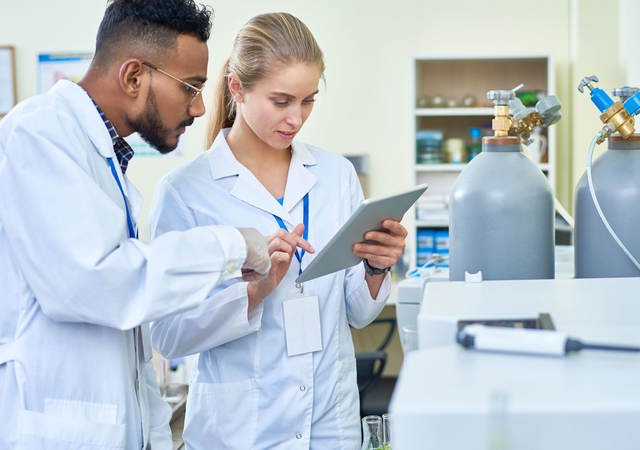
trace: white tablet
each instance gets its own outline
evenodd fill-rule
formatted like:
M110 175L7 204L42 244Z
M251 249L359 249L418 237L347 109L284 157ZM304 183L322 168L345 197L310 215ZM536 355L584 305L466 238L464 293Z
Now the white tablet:
M302 283L355 265L361 262L363 259L353 254L352 248L355 243L363 241L363 235L368 231L381 229L381 223L384 219L391 218L400 220L406 212L427 189L427 185L423 184L389 197L365 200L347 221L297 278L296 282Z

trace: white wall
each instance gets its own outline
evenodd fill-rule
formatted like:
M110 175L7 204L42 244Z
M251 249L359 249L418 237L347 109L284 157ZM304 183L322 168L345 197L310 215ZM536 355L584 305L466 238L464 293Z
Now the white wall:
M640 3L636 0L619 0L619 19L620 23L619 32L619 39L620 43L619 52L619 58L621 66L625 73L625 80L628 85L640 87L640 30L637 26L636 20L640 15Z
M412 120L412 57L419 54L442 53L550 53L555 61L557 93L564 106L564 118L557 126L557 195L566 206L570 206L574 184L582 170L582 155L587 151L581 136L597 128L597 117L589 101L574 93L577 77L590 72L598 73L607 87L613 87L621 79L622 69L618 58L619 36L617 32L619 18L617 1L608 2L606 10L597 0L539 0L535 4L505 0L486 2L467 0L444 2L440 0L399 0L394 3L358 0L345 1L245 0L238 2L210 0L215 16L210 52L209 77L217 78L222 63L229 53L233 37L245 21L255 14L270 11L288 11L300 17L314 33L326 56L326 90L323 86L314 111L299 138L341 153L367 153L371 154L370 194L375 196L408 186L411 182ZM23 99L36 93L36 57L39 52L72 51L92 51L95 34L106 4L105 0L35 0L25 3L0 0L0 44L13 44L17 51L18 97ZM148 208L157 180L172 167L194 156L203 150L207 117L198 120L185 136L188 152L184 158L134 158L129 173L145 194ZM211 101L211 93L207 91L205 101Z
M621 57L620 48L628 43L628 36L623 36L620 30L621 15L623 10L617 1L605 4L594 0L571 0L572 37L571 94L569 101L571 116L571 145L573 149L571 165L572 172L570 178L572 191L585 170L588 148L594 135L603 125L599 118L600 114L589 98L588 89L581 95L577 90L577 86L582 77L596 74L600 80L599 86L610 94L612 89L626 84L623 67L629 59ZM605 144L598 147L602 149L607 148Z

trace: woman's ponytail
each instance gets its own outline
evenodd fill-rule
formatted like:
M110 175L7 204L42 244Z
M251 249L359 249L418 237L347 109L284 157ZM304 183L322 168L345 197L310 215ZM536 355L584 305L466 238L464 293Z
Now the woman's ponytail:
M221 129L232 126L235 118L235 104L227 85L227 80L229 68L229 58L223 66L221 76L220 76L214 93L215 97L207 137L207 142L206 149L210 148Z

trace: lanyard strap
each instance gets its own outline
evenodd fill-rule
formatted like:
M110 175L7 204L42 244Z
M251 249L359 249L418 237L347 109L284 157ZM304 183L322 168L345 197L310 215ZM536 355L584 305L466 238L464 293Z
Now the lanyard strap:
M309 219L309 194L307 193L303 199L303 223L304 225L303 238L308 241ZM300 275L302 272L302 259L305 253L305 249L300 249L300 254L296 248L295 255L300 264L299 273ZM283 220L277 215L273 214L274 217L281 228L288 232L288 230Z
M112 174L116 181L123 198L126 212L127 222L129 233L130 238L137 238L137 232L135 231L129 210L127 200L125 195L120 181L116 171L114 163L112 158L107 158L111 169Z

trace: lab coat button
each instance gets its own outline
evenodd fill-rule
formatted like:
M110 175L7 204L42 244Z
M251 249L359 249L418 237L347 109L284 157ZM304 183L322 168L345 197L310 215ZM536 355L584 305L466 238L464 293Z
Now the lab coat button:
M228 273L232 273L236 271L237 270L237 266L235 263L231 262L227 264L227 271Z
M302 385L299 387L300 391L304 392L306 389L307 388L303 385Z
M302 438L302 434L301 433L297 433L296 436L297 439L301 439Z

